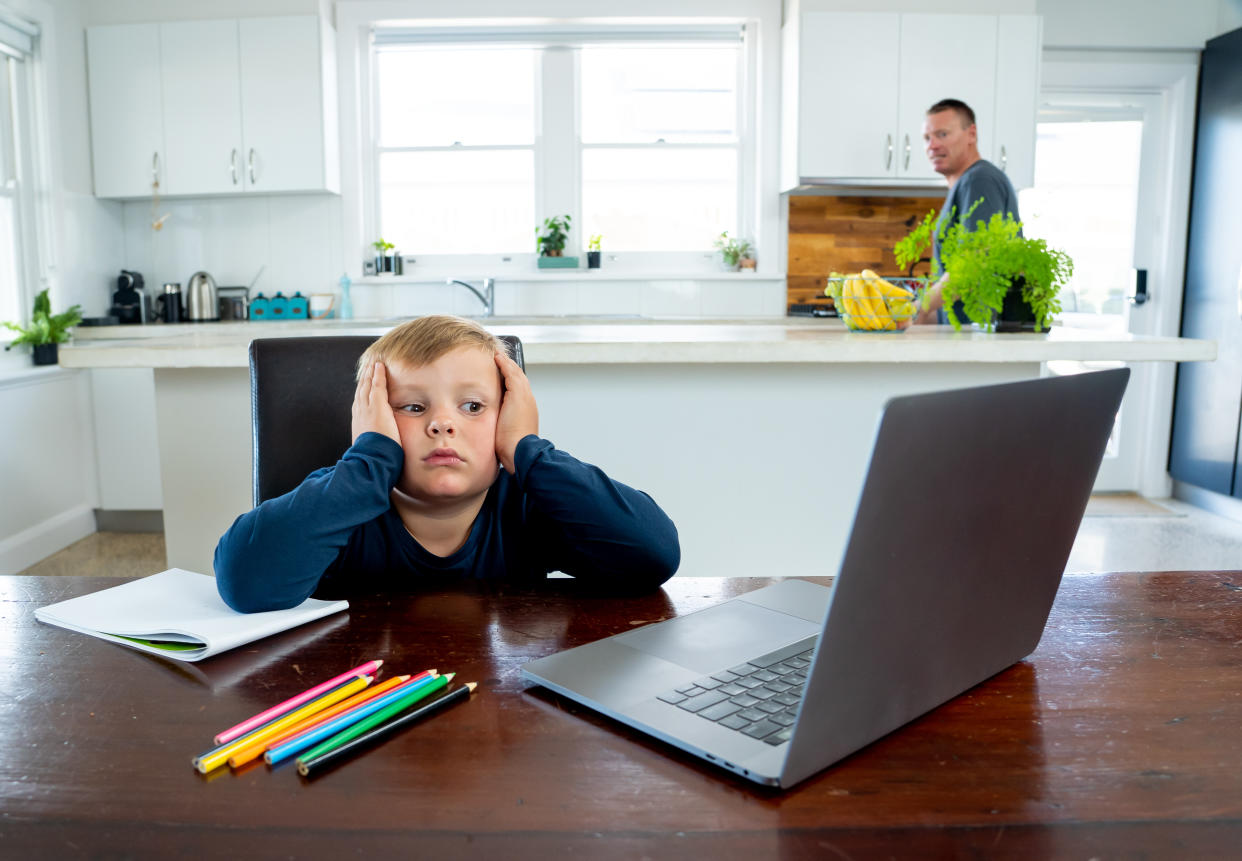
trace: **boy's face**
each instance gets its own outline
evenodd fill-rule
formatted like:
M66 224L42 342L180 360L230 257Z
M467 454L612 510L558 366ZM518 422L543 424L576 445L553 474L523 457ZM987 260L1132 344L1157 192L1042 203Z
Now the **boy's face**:
M452 502L485 494L497 476L496 429L502 398L500 375L493 354L477 347L463 346L448 352L430 364L413 367L399 361L387 362L389 402L395 415L405 459L402 476L396 488L419 502Z

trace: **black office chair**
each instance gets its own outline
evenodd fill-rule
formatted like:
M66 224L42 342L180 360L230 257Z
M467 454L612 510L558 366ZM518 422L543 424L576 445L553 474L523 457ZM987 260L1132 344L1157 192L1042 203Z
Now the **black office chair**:
M253 505L295 489L313 470L334 465L351 444L351 405L356 385L355 376L358 359L377 336L328 336L318 337L263 338L252 340L249 349L252 415ZM516 336L504 335L518 364L524 368L521 340Z

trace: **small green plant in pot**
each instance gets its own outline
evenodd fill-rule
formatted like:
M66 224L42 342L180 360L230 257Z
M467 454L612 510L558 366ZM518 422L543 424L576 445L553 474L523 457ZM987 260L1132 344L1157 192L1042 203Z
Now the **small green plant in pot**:
M75 304L66 311L56 315L52 315L48 289L44 289L35 300L30 324L26 327L8 321L3 324L7 328L20 334L4 348L7 350L19 345L28 344L32 346L33 362L36 366L56 364L58 360L58 344L66 342L70 339L69 329L80 322L82 318L80 306Z
M748 240L730 237L727 231L723 231L715 240L713 245L720 253L723 266L727 269L733 271L738 269L742 260L749 257L751 249L751 244Z
M563 256L563 252L571 225L571 216L567 214L560 217L550 217L545 219L542 226L536 228L537 242L537 248L542 256L558 257Z
M395 271L395 247L393 243L388 242L381 237L372 244L376 252L375 263L376 274Z
M941 237L941 266L950 274L942 292L943 306L948 309L960 301L963 314L987 331L1018 331L1030 329L1037 332L1049 328L1056 314L1061 311L1059 292L1068 282L1073 270L1072 260L1066 253L1048 247L1044 240L1020 236L1022 224L1007 213L996 213L986 221L977 221L973 230L967 230L964 225L977 205L978 200L960 221L950 225ZM897 265L904 269L917 262L932 240L936 216L933 210L913 231L894 246ZM959 331L961 325L956 314L949 314L950 323ZM932 279L938 278L941 272L933 265Z
M600 268L602 251L601 247L602 237L600 234L592 234L589 239L587 254L587 260L588 268L592 269L596 269Z
M540 255L536 264L541 268L576 268L578 264L578 257L567 257L563 254L571 227L571 216L567 214L562 216L556 216L545 218L541 226L536 227L536 247Z

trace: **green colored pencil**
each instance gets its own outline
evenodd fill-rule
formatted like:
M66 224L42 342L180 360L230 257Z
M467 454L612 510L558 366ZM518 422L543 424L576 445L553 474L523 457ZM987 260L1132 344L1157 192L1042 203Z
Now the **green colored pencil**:
M298 770L301 775L307 777L331 766L340 760L351 756L380 739L397 733L418 722L469 698L477 684L471 681L450 692L443 691L429 702L422 704L350 741L312 760L298 760Z
M320 744L298 758L299 765L324 754L348 742L378 725L383 723L425 697L447 686L455 674L450 673L439 677L429 684L422 685L374 714L348 727Z

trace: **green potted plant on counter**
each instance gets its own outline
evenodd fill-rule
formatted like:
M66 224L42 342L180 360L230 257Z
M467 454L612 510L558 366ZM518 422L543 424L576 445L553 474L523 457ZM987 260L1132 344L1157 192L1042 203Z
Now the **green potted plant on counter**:
M1039 331L1049 328L1056 314L1061 311L1059 292L1068 282L1073 270L1072 260L1065 252L1049 248L1045 240L1020 236L1022 224L1007 213L996 213L988 221L977 221L973 230L964 228L978 201L961 220L951 225L941 236L940 266L950 274L942 290L943 306L948 309L958 302L966 317L988 331ZM913 231L894 246L897 265L903 269L918 261L932 240L936 216L932 210ZM960 331L961 324L956 314L948 314L950 321ZM938 278L941 272L933 265L932 279Z
M69 329L82 320L80 306L75 304L66 311L56 315L52 315L48 289L44 289L35 300L30 325L25 327L11 322L4 322L5 327L20 334L4 348L7 350L23 344L31 344L34 365L52 365L58 363L58 345L68 341L70 337Z
M536 246L539 253L537 264L539 268L576 268L578 264L578 257L566 257L563 253L571 227L571 215L567 215L544 218L542 226L537 226L535 230L537 238Z
M730 271L738 270L743 259L749 259L751 244L748 240L730 237L727 231L723 231L715 240L713 244L720 254L723 267Z
M587 256L587 264L589 269L600 269L602 252L601 248L602 238L601 234L593 234L589 237Z

